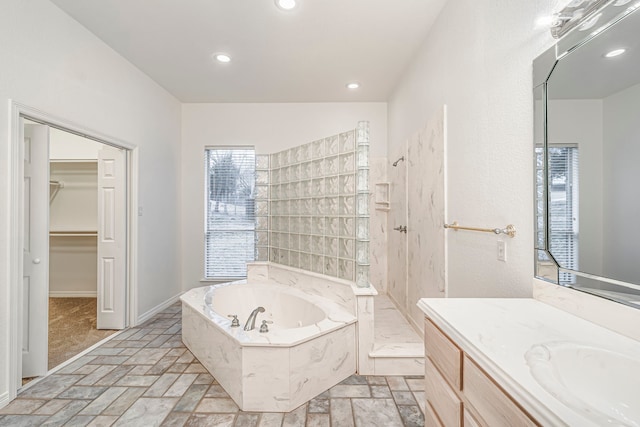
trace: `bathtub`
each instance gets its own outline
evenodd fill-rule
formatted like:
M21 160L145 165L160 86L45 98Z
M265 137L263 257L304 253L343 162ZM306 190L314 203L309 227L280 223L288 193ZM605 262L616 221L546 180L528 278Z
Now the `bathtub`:
M192 289L182 296L182 335L185 345L214 377L242 410L261 412L289 412L356 372L356 318L342 307L323 297L306 293L292 287L272 282L247 284L243 281ZM250 313L258 306L264 307L266 312L258 314L253 331L244 331L243 327ZM259 333L262 320L270 321L268 333ZM241 327L232 327L230 315L237 315Z

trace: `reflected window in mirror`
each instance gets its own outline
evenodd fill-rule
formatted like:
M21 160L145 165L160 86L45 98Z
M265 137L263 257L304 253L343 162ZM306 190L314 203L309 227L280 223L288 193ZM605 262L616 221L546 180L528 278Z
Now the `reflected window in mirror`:
M550 242L550 250L557 262L569 269L576 271L579 267L578 257L579 223L579 182L578 165L579 159L577 146L561 146L555 145L549 147L549 202L550 220L549 227L551 235ZM575 283L575 275L561 271L559 279L565 283Z
M549 186L549 209L550 251L557 263L572 270L579 269L578 245L579 235L579 166L578 145L555 145L549 148L548 156ZM544 194L542 190L544 183L544 162L543 151L542 147L536 147L536 193L538 198ZM561 270L558 277L562 284L575 284L575 275ZM544 210L537 209L536 221L541 225L544 221ZM544 243L544 235L540 230L536 237L540 248ZM538 226L539 230L544 228Z

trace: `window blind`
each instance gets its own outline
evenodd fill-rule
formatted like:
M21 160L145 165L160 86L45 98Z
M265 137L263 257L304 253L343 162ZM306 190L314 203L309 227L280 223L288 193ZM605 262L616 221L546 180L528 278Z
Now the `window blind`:
M549 155L548 160L549 198L548 207L549 211L550 251L562 267L574 270L578 269L579 208L578 148L574 146L553 146L548 149ZM563 283L572 283L576 280L573 274L561 272L559 280Z
M255 260L255 152L253 148L209 148L205 150L206 177L205 230L205 277L209 279L230 279L246 277L246 263Z

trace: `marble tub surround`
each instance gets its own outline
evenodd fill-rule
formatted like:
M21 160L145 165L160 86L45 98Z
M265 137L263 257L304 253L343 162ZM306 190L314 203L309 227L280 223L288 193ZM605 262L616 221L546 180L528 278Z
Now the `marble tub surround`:
M534 299L421 299L418 305L425 314L487 373L532 416L543 425L595 426L600 424L592 417L568 407L542 387L533 376L524 356L534 347L551 343L565 343L602 349L623 355L631 359L640 360L640 343L585 320ZM589 386L588 377L592 372L585 372L585 388ZM606 375L606 364L599 375Z
M375 287L358 288L354 282L320 274L301 269L270 262L255 262L247 264L247 283L274 283L291 287L310 295L324 297L339 305L353 315L357 315L357 306L356 299L358 295L378 295Z
M306 293L294 287L270 282L261 284L238 282L193 289L182 296L183 340L187 347L217 380L238 406L246 411L288 412L313 398L356 372L357 360L356 317L327 298ZM254 330L244 331L242 327L248 315L258 304L266 309L259 317ZM259 322L264 319L274 321L267 333L259 332ZM238 314L242 326L233 328L227 314ZM222 314L218 311L229 309L235 312Z
M293 287L307 294L324 297L332 301L357 317L356 327L357 331L357 346L358 350L357 369L360 374L367 375L372 375L376 372L374 362L369 353L374 345L374 297L379 294L373 286L365 287L359 287L353 282L274 263L266 262L249 263L247 267L248 274L247 283L275 283Z
M181 296L181 301L191 306L213 323L223 330L239 343L246 346L289 346L296 345L314 338L315 336L356 322L356 317L328 299L319 296L307 294L297 289L272 282L258 284L238 281L229 283L192 289ZM266 311L257 316L254 329L246 332L243 328L252 310L262 305ZM260 333L259 329L263 319L274 323L268 324L269 333ZM230 314L237 315L240 322L240 327L231 327Z

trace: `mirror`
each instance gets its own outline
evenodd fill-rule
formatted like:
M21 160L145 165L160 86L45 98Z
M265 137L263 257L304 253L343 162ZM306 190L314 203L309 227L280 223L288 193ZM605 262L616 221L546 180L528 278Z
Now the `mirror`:
M598 27L579 26L550 50L534 61L535 166L536 242L536 276L548 280L640 308L640 12L636 12L640 4L622 6L613 1L598 14L612 19Z

